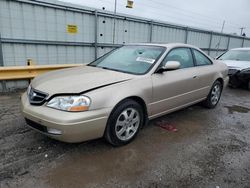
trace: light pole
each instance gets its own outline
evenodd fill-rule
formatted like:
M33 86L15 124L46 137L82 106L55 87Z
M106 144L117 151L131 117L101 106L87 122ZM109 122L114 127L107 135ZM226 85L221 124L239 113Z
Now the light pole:
M216 52L216 56L217 56L219 48L220 48L221 38L221 34L220 36L219 41L217 45L218 45L217 48ZM225 24L225 20L224 19L222 26L221 33L222 35L224 28Z
M113 27L113 45L115 41L115 30L116 20L115 15L116 17L117 5L117 0L115 0L114 12L114 16Z

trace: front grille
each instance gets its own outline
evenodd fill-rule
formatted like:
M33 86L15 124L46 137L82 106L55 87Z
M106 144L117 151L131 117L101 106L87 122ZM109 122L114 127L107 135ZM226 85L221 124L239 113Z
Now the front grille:
M48 95L49 94L44 93L40 91L38 91L32 88L30 88L28 92L28 96L30 104L35 105L42 105L45 101Z
M31 127L33 127L33 128L45 133L48 133L47 129L48 128L44 126L29 119L25 118L26 123Z

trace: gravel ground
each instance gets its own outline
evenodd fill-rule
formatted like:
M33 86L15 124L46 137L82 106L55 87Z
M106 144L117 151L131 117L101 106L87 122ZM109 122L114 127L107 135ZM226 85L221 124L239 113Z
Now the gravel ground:
M20 93L0 94L0 187L26 187L46 188L57 187L63 188L74 187L159 187L197 187L226 188L230 187L245 188L250 187L250 91L226 89L217 108L209 110L197 105L185 109L162 117L152 121L145 127L131 144L118 148L114 148L101 139L78 144L67 144L53 140L30 129L25 123L20 112ZM178 132L171 132L157 126L157 122L164 120L177 127Z

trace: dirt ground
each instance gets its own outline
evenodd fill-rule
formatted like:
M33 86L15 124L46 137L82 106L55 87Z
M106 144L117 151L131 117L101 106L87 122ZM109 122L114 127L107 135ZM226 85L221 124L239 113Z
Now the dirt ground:
M56 141L32 130L26 126L19 109L20 103L20 93L13 93L0 96L0 187L48 188L53 187L63 188L84 187L153 187L176 187L229 188L246 188L250 186L250 91L238 89L226 89L216 109L209 110L197 105L185 109L162 117L152 121L145 127L131 144L118 148L114 148L101 139L78 144L68 144ZM157 122L164 120L177 127L178 132L171 132L157 126Z

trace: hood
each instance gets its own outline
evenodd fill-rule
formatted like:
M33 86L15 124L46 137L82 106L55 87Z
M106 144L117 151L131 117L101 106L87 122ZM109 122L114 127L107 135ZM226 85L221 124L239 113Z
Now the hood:
M250 61L245 61L229 60L216 60L223 63L225 63L228 67L229 69L233 69L242 70L248 68L250 68Z
M134 75L108 70L103 69L94 67L86 66L79 66L81 67L70 68L54 71L49 72L41 75L37 77L33 80L31 84L34 89L47 93L51 96L51 95L63 93L79 93L111 84L128 80L134 77Z

